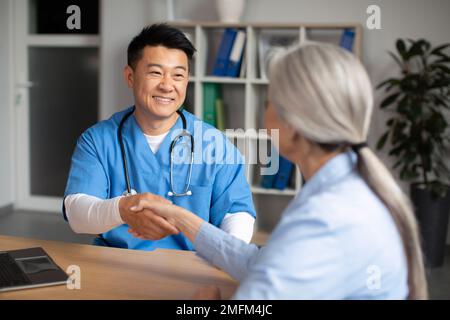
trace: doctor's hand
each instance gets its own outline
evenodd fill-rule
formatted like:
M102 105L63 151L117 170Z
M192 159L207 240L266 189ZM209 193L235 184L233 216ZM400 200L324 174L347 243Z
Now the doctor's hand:
M147 203L161 203L170 204L170 201L157 195L149 193L145 193L121 198L119 202L119 209L122 220L130 227L129 231L133 230L139 234L140 238L148 240L158 240L170 235L178 234L179 230L172 225L163 217L147 209L138 211L133 211L129 209L136 206L143 201Z

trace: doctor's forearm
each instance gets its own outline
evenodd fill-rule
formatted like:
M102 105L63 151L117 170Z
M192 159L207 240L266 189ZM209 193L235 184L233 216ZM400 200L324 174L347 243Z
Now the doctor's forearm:
M73 231L77 233L94 234L98 234L106 232L124 223L123 222L120 216L118 205L120 198L121 197L105 200L92 196L84 194L73 194L75 195L70 195L65 198L65 207L69 223Z

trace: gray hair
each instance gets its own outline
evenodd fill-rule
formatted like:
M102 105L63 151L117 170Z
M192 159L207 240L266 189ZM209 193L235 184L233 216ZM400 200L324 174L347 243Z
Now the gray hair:
M373 107L373 95L371 83L362 63L349 52L332 44L306 42L276 56L270 64L269 77L269 96L280 118L307 139L317 144L352 146L366 141ZM417 223L409 199L401 190L389 171L370 148L364 147L358 151L358 169L361 176L387 207L395 223L402 240L408 266L409 299L428 299L427 285Z

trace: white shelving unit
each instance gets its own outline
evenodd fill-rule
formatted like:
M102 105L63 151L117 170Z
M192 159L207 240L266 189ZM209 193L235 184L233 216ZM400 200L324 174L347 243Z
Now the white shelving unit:
M337 24L269 24L265 23L241 24L233 24L209 22L192 22L184 23L171 22L171 24L189 35L197 50L191 69L191 75L185 107L198 117L203 119L203 83L216 83L221 84L224 103L227 115L226 127L232 129L242 129L242 132L234 132L226 136L235 143L242 153L252 157L258 143L269 138L263 134L258 134L258 129L263 129L262 117L264 113L267 94L268 80L260 75L259 68L258 45L261 34L267 32L294 35L298 42L302 42L306 40L324 41L338 44L343 31L347 28L353 29L355 33L353 52L356 56L361 57L361 41L362 27L359 23ZM274 226L282 210L301 188L301 176L298 169L285 190L267 189L260 187L259 165L249 164L246 158L246 167L247 178L252 191L257 212L257 226L259 230L270 231ZM224 28L238 28L246 31L245 64L246 70L244 78L219 77L211 75L214 62Z

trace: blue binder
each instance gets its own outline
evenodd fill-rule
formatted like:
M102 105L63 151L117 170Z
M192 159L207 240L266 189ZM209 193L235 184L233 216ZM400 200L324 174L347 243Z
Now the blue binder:
M341 47L346 49L351 52L352 52L353 48L353 44L355 36L355 33L353 29L352 29L346 28L348 29L345 29L341 37L340 44Z
M281 190L284 190L287 186L289 182L291 174L293 170L294 166L292 162L281 156L280 155L279 162L279 169L274 182L273 188Z
M268 189L269 189L273 188L274 184L277 174L276 172L275 174L271 175L262 175L261 178L261 187ZM270 164L269 162L269 166L270 168Z
M239 30L236 34L233 45L232 50L231 49L227 68L226 75L232 77L238 77L239 75L242 62L245 49L246 39L246 35L245 31Z
M213 71L213 75L218 76L225 76L226 74L229 61L229 57L232 49L235 38L237 33L237 29L226 28L224 31L217 55Z

